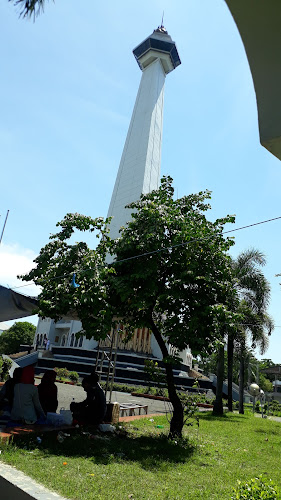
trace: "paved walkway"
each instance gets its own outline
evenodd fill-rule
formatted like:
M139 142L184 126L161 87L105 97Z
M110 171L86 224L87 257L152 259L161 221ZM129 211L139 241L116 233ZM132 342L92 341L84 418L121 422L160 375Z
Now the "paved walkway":
M273 420L279 422L281 422L281 417L275 416L266 416L266 419L269 420ZM255 413L255 416L259 418L263 418L262 417L261 413Z
M129 393L113 391L112 396L112 402L125 403L131 403L143 405L148 405L148 414L166 413L170 411L172 405L168 402L159 401L141 397L133 396ZM80 402L86 398L86 394L84 390L81 386L75 386L59 383L57 383L58 389L58 412L61 407L68 409L71 402L75 399L75 402Z

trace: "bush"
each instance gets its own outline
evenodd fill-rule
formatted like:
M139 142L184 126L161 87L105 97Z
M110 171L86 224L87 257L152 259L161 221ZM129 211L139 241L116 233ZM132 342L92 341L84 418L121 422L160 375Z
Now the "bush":
M200 395L195 394L190 394L187 392L183 393L183 392L178 394L182 404L184 413L184 424L188 426L192 426L195 422L199 428L199 417L197 411L198 413L197 403L202 401L201 400Z
M58 379L61 380L64 378L69 378L69 372L67 368L55 368L54 370L56 371Z
M1 355L0 360L0 379L1 381L5 381L8 379L9 375L9 371L12 365L12 361L9 359L4 359Z
M281 411L281 404L276 400L272 400L274 401L270 402L270 409L273 411Z
M267 478L261 475L246 482L238 481L238 487L233 489L234 493L231 498L231 500L276 500L278 497L278 491L276 486L271 479Z
M126 393L136 392L140 387L141 386L136 386L128 384L119 384L114 382L112 388L113 391L125 392ZM101 381L100 384L104 390L106 383L105 381ZM145 392L145 390L143 387L141 392Z
M150 359L146 359L144 362L144 371L146 374L148 380L149 386L150 387L151 386L151 382L157 385L164 384L166 380L165 374L163 372L157 361L154 361Z
M77 372L75 371L71 371L70 373L69 371L68 377L71 381L77 383L79 379L79 376Z
M279 416L281 412L281 405L277 400L273 400L267 404L267 409L269 413L275 415L275 416Z
M255 405L255 411L256 413L260 413L260 403L258 400Z

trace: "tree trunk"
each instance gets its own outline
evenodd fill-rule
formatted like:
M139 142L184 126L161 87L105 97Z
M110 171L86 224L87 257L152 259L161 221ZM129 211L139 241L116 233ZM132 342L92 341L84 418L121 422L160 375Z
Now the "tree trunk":
M241 345L240 355L240 359L239 378L239 412L240 414L244 414L244 378L245 374L244 351L243 347Z
M228 363L227 370L228 368L228 409L231 413L233 410L233 401L232 394L233 374L233 363L234 343L234 338L233 334L229 334L228 337L227 351Z
M223 391L224 366L224 345L220 346L218 351L217 372L217 377L216 398L214 404L213 411L213 415L217 415L219 416L223 415L223 405L222 401Z
M174 381L173 369L171 363L165 363L166 376L169 398L173 406L173 414L170 425L170 430L169 437L173 438L176 437L182 437L182 431L184 423L183 409L182 404L177 394ZM163 358L168 357L168 351L166 345L162 336L160 332L152 320L151 327L152 331L161 350Z

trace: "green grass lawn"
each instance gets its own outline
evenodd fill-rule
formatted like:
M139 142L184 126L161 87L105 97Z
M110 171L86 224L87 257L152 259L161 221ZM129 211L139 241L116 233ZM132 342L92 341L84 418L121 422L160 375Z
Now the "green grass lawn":
M126 424L127 434L104 439L94 439L76 429L61 445L56 439L56 433L43 435L41 444L37 443L35 436L18 440L13 444L0 446L2 451L1 460L16 467L35 479L69 499L86 500L98 499L102 500L149 499L197 499L231 499L232 487L236 485L237 479L247 480L263 473L281 487L281 479L279 470L281 445L281 424L270 420L257 418L250 415L227 414L221 418L216 418L208 414L200 414L199 432L195 426L185 429L185 439L180 442L167 441L169 425L165 417L154 418L154 422L145 419ZM165 428L156 428L158 424Z

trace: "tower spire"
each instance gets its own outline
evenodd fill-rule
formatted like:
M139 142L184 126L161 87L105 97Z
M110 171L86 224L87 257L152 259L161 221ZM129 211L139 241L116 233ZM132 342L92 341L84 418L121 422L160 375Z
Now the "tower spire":
M132 116L113 192L107 217L113 217L110 226L110 236L115 239L119 237L119 229L127 223L131 217L130 210L125 208L126 205L139 199L141 195L148 193L158 188L160 183L160 173L164 98L164 85L166 75L175 69L181 63L175 43L162 25L132 51L142 72L142 76Z

